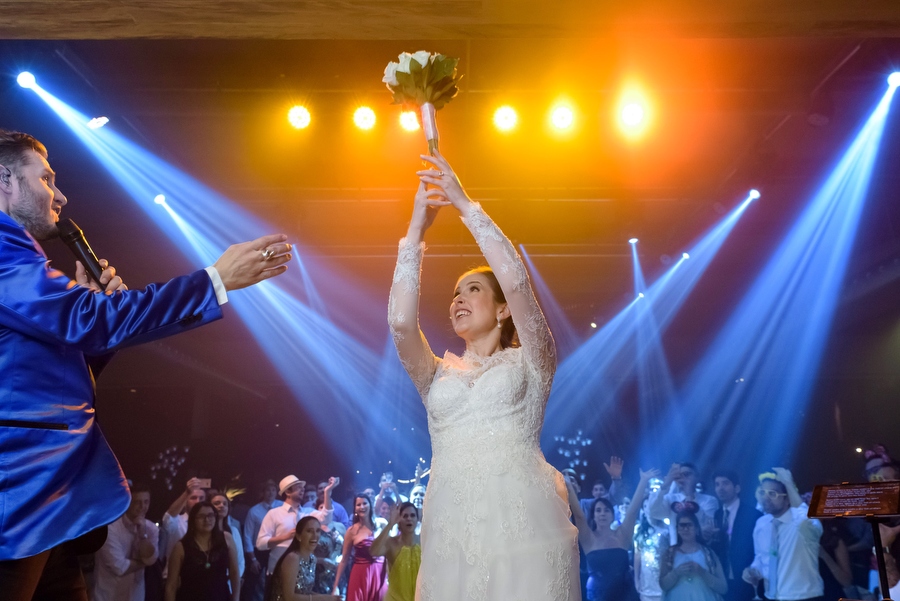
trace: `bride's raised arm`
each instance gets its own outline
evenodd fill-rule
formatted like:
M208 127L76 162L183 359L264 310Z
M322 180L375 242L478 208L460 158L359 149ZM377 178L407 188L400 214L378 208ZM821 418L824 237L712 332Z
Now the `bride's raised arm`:
M418 172L423 181L434 185L445 193L447 199L459 210L465 225L469 228L499 283L504 294L516 328L520 343L532 365L536 367L548 387L556 367L555 345L547 323L534 295L525 265L511 243L497 226L484 211L479 203L471 201L461 186L449 163L437 152L434 157L422 155L423 159L433 164L434 168Z
M435 356L419 326L418 314L421 267L425 246L423 239L424 233L431 224L438 209L448 203L442 190L427 191L425 186L421 181L415 197L413 214L406 237L400 240L398 258L393 278L388 309L388 324L401 361L424 401L440 360Z

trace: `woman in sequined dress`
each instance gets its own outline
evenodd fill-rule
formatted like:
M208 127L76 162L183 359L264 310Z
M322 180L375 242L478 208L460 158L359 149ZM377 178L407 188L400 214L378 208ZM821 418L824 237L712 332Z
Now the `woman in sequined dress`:
M309 515L300 519L296 527L294 537L284 554L277 562L267 587L266 601L339 601L340 597L316 593L314 589L316 580L316 569L317 559L314 552L319 541L320 531L320 523L318 519Z
M314 552L317 559L315 592L325 594L331 594L336 574L338 562L343 546L345 528L340 522L335 521L330 524L321 524L320 529L319 540ZM317 510L321 511L324 506L324 500L317 501Z
M661 556L668 544L668 530L664 524L655 524L649 516L649 500L644 499L640 522L635 529L634 543L635 549L634 561L635 583L641 601L662 601L662 591L659 585L659 569Z
M532 289L524 264L511 243L477 203L468 197L448 162L439 153L421 158L432 166L417 173L420 180L406 237L401 240L389 304L389 324L399 357L425 404L432 446L432 462L421 530L422 554L416 593L417 601L578 601L580 597L577 534L569 519L563 476L547 463L540 448L540 434L556 364L555 344ZM418 324L420 273L425 248L423 236L440 208L452 205L477 242L489 266L468 271L456 283L449 309L450 326L465 343L465 353L435 356Z

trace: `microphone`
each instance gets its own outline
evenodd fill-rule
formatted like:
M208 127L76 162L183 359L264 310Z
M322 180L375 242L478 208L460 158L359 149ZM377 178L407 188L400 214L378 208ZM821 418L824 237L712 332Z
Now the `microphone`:
M61 239L75 256L82 264L96 283L100 286L105 289L105 285L100 284L100 277L103 271L95 254L86 240L83 232L72 219L64 219L59 221L57 226Z

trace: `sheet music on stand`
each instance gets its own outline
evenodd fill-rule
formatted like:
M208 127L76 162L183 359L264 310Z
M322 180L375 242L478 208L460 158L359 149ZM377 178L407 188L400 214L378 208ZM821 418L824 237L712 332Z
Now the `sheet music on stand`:
M808 515L812 518L859 517L877 516L888 517L900 515L900 482L874 482L855 484L825 485L815 487Z
M881 592L885 601L890 601L888 584L885 566L884 551L880 533L879 524L888 522L888 518L900 516L900 482L870 482L856 484L844 483L837 485L821 485L815 487L808 513L809 518L827 519L841 517L862 517L869 521L872 527L879 572Z

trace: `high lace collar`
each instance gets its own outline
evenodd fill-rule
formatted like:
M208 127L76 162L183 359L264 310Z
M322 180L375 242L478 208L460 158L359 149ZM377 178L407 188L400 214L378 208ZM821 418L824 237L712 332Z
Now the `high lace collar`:
M481 356L467 349L461 356L457 355L450 351L446 351L444 359L446 365L455 369L471 371L482 370L503 362L513 355L510 351L515 351L517 347L510 347L500 350L488 356Z

